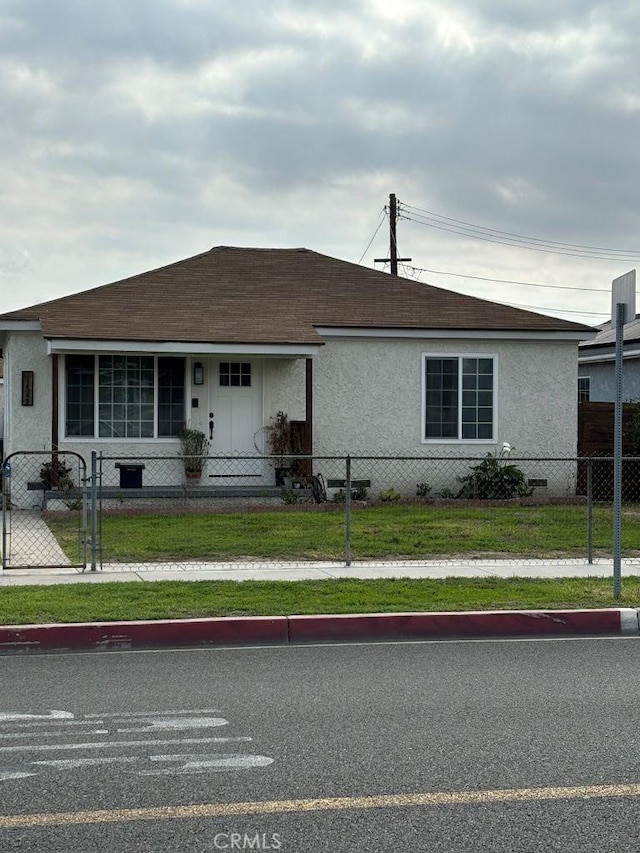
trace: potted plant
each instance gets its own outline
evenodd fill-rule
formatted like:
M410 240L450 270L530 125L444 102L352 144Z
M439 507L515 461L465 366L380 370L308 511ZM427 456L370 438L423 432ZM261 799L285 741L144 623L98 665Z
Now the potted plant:
M40 469L39 475L42 485L45 490L50 490L56 488L62 491L67 491L75 487L71 474L73 470L61 460L56 457L51 460L53 461L43 463Z
M291 425L288 415L282 411L278 411L276 415L271 418L271 422L266 428L267 439L271 456L275 458L271 460L275 470L275 486L285 487L285 477L289 472L289 457L291 453Z
M191 481L200 479L208 455L209 445L209 441L204 432L198 430L185 427L178 433L181 443L183 464L186 478Z

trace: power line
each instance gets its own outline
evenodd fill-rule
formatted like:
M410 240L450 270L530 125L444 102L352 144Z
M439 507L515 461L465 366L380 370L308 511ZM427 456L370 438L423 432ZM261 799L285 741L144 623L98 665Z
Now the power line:
M502 230L479 225L462 220L458 220L441 214L411 205L403 204L402 207L410 211L416 211L416 215L422 219L439 221L443 224L449 224L453 227L460 227L464 229L471 229L486 235L492 235L541 245L547 247L556 246L573 251L585 250L589 253L596 252L603 252L609 255L622 255L629 256L634 260L640 257L640 249L618 249L599 246L592 246L585 244L577 244L528 236ZM404 218L411 219L409 215Z
M608 311L599 312L573 309L564 309L553 306L536 306L513 303L505 302L501 300L492 300L511 307L522 308L528 310L542 311L554 313L573 314L585 316L592 316L597 317L608 316ZM429 272L429 270L411 267L408 268L420 272ZM500 282L505 280L495 279L481 279L484 280ZM582 288L562 288L568 289L585 290ZM608 291L598 291L601 292L610 292ZM509 284L514 282L505 282ZM536 287L541 285L532 285Z
M574 314L586 316L596 316L600 317L609 315L607 311L600 312L586 311L571 309L564 309L553 307L532 306L515 303L502 302L504 303L500 303L510 307L521 308L529 310L568 314Z
M558 241L547 241L487 228L437 214L397 202L397 218L402 218L455 234L459 236L471 237L489 242L507 245L517 248L526 248L538 251L604 260L626 260L617 254L613 257L602 257L592 254L584 254L581 250L591 252L622 253L627 250L610 250L600 247L591 247L580 244L571 244ZM401 262L404 275L412 276L416 281L424 273L457 277L506 284L592 293L609 293L608 289L564 286L495 278L416 267ZM600 312L526 305L504 302L500 304L522 309L547 312L553 314L566 314L599 317L607 317L607 311ZM382 224L387 208L382 211L380 221L359 262L364 258ZM400 213L401 209L411 209L419 212L417 218ZM518 245L517 240L540 245ZM391 259L380 259L386 266ZM447 223L452 223L452 228L446 227ZM428 217L436 217L435 221ZM397 259L401 261L410 259Z
M591 288L575 287L536 283L514 280L509 280L486 277L462 273L458 273L417 267L404 264L403 267L417 272L423 272L440 275L444 275L500 283L504 283L552 289L559 289L595 293L599 292L606 293L610 293L610 290L598 288Z
M413 217L401 216L401 218L458 236L476 239L485 242L545 253L584 258L595 260L614 260L635 263L640 255L636 256L606 255L591 254L580 251L565 251L555 248L530 245L522 245L512 240L495 238L487 235L486 236L466 230L446 227L444 225L433 222L422 221Z
M357 264L360 264L367 253L383 223L386 215L387 211L386 207L383 207L380 214L380 220L367 246L359 260Z

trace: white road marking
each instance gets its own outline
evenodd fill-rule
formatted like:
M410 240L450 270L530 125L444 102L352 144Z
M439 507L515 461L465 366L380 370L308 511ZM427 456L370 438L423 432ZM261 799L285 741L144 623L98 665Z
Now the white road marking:
M96 716L96 719L86 720L65 720L58 725L67 729L70 727L83 727L104 724L103 720ZM43 720L41 721L11 723L11 729L27 729L38 728L52 725L53 720ZM0 720L0 726L4 722Z
M168 647L160 649L121 649L62 652L56 653L56 657L74 656L72 657L87 656L94 658L100 655L115 655L120 654L135 655L186 654L277 651L286 651L308 649L325 649L355 646L359 647L391 645L423 645L513 643L531 643L612 641L616 642L633 641L640 641L640 636L619 635L611 636L594 635L570 637L563 636L543 637L485 638L414 640L367 641L349 641L329 643L324 642L274 645L269 644L187 648L181 647ZM34 652L29 652L29 659L40 657L52 657L49 652Z
M37 731L35 732L26 732L0 733L0 739L19 739L39 737L69 737L69 731ZM81 732L82 736L93 735L100 735L109 734L108 729L98 729L90 731L85 731Z
M193 744L214 743L251 742L251 737L235 737L217 738L196 738L156 740L122 741L87 743L77 743L37 745L25 745L0 747L0 753L16 752L53 751L61 751L87 749L94 749L124 747L128 748L142 746L181 744Z
M186 761L181 767L172 767L134 771L138 775L148 776L173 775L188 775L209 772L220 772L232 769L245 769L268 766L275 760L267 756L234 754L220 754L212 756L193 756L193 760ZM150 761L175 761L177 756L151 756Z
M29 777L37 775L36 773L32 772L21 771L5 770L0 769L0 781L5 781L22 778Z
M21 753L25 755L42 752L112 749L148 748L161 745L238 744L252 742L252 737L210 737L99 741L95 742L25 743L26 739L37 738L52 739L73 736L110 735L128 733L152 734L162 732L185 732L210 729L229 725L229 721L221 716L210 716L220 712L210 709L156 712L142 712L86 715L84 720L76 720L71 712L53 711L43 714L26 714L15 712L0 712L0 740L20 740L20 745L0 746L0 753ZM73 771L111 765L124 765L125 772L141 775L186 775L264 767L273 763L274 759L266 756L235 753L199 753L170 753L155 755L125 755L32 760L26 761L21 768L0 768L0 782L35 776L46 771ZM86 730L84 726L110 726ZM83 726L81 729L70 730L70 726Z
M74 719L74 714L70 712L57 710L51 710L44 714L35 714L11 712L0 712L0 723L9 721L28 720L41 720Z
M191 710L171 710L155 711L133 712L118 712L102 714L85 714L84 719L89 720L97 718L101 720L106 718L122 720L124 721L130 718L166 716L184 716L182 715L194 716L200 714L216 714L220 713L220 709L193 709Z
M197 717L193 718L189 717L178 718L174 717L164 717L166 718L153 719L144 722L143 725L132 728L118 728L117 733L124 733L147 732L166 730L177 730L196 729L214 727L218 727L228 725L228 721L224 718L212 717Z
M74 769L116 763L136 763L140 758L133 756L119 756L116 757L82 758L74 759L44 760L34 761L30 762L30 766L34 765L50 767L56 769Z

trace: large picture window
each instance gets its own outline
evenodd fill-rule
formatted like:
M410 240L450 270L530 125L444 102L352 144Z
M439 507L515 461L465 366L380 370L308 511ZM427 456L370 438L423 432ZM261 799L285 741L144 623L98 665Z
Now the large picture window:
M124 355L66 355L65 360L65 435L69 437L120 438L146 438L175 436L185 422L185 359L177 357L134 356Z
M423 355L423 384L424 440L447 440L494 441L495 409L494 368L495 360L494 356L479 356Z

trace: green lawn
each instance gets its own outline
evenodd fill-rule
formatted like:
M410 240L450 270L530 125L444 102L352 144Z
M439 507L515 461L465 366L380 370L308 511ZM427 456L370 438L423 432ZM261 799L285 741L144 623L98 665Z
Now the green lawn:
M352 520L352 559L391 558L437 558L453 556L585 557L587 547L587 513L584 505L488 506L449 505L443 506L403 504L354 510ZM344 513L339 511L296 511L165 515L104 514L102 535L103 561L138 562L238 559L342 559L344 552ZM77 519L58 515L47 518L47 522L69 556L77 561ZM610 507L597 507L594 511L593 545L595 553L611 554L612 514ZM625 509L623 528L623 547L625 555L640 553L640 529L637 507Z
M0 624L18 624L182 618L241 615L284 615L326 613L347 613L500 609L543 609L636 606L640 598L640 577L624 578L622 600L613 600L611 578L592 578L551 580L482 578L478 579L450 578L439 580L353 580L349 579L290 582L166 581L7 587L0 590Z

